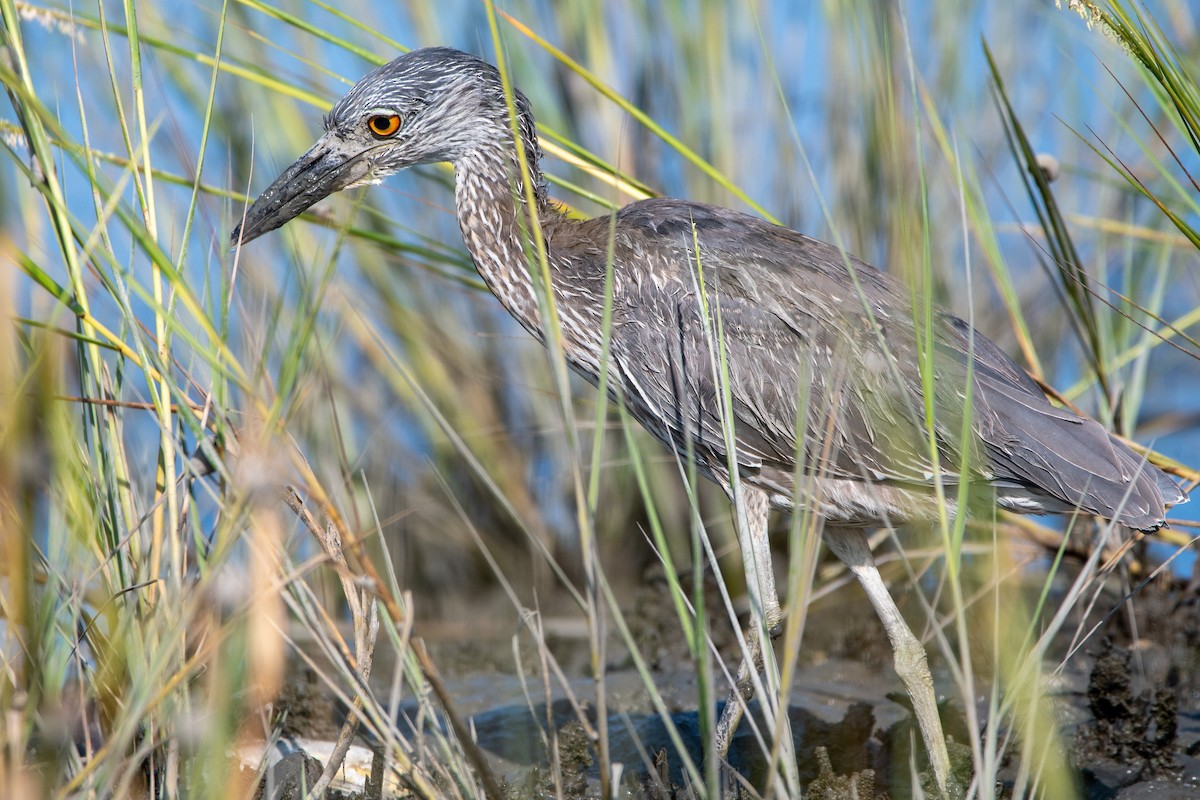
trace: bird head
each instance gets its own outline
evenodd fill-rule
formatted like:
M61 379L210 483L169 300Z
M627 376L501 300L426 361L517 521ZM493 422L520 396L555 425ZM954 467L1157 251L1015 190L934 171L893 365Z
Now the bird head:
M244 244L281 226L327 196L350 187L374 183L411 165L458 161L483 148L496 147L510 130L506 98L498 71L484 60L456 50L438 47L411 51L367 74L324 117L325 132L309 150L281 174L250 206L242 223L232 232L232 244ZM524 136L532 137L532 121L527 100L517 91L515 98Z

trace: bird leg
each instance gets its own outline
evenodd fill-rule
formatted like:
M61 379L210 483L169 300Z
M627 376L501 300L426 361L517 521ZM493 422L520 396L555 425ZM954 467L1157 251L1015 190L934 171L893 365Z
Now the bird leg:
M907 688L935 778L942 795L946 797L950 767L949 756L939 717L932 679L924 648L905 622L878 571L865 534L861 529L826 527L822 536L830 549L852 572L865 590L885 628L893 650L895 670Z
M715 751L722 760L727 757L734 733L740 722L746 705L754 693L754 677L763 668L763 648L761 632L765 630L773 640L781 630L782 614L776 589L768 532L769 498L765 492L739 483L734 498L737 529L751 605L751 617L745 637L747 650L715 730Z
M738 670L734 686L731 690L715 729L715 752L720 759L727 759L733 736L741 721L745 708L754 695L754 677L763 667L763 651L757 626L752 621L746 635L747 650Z

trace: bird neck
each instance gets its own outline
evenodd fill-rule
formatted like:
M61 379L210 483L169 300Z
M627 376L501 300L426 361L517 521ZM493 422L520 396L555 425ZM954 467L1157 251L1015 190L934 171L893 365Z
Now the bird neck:
M479 136L485 143L474 148L456 162L456 202L462 234L477 270L490 290L522 325L539 338L543 338L537 295L530 269L538 264L537 242L542 240L542 219L561 214L550 205L539 164L540 153L531 118L522 115L520 129L526 169L522 170L508 121L491 136ZM530 196L535 207L530 214Z

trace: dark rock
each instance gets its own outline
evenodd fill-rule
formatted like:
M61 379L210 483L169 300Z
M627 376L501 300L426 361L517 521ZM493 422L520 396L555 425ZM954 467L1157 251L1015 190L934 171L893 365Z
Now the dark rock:
M319 778L323 770L321 762L302 751L296 751L288 754L269 768L254 796L254 800L306 800L309 796L309 791Z

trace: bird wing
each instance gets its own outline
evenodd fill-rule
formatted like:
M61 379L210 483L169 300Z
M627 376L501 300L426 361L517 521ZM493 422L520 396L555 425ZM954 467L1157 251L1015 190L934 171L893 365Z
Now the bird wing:
M744 469L771 469L845 479L928 486L935 480L956 483L966 462L969 477L993 483L1001 502L1025 511L1083 509L1144 529L1161 525L1163 507L1185 499L1175 484L1091 420L1051 404L1033 380L993 343L953 315L939 310L927 335L919 338L907 289L892 278L832 246L750 216L707 205L669 200L633 203L619 213L614 257L619 277L612 351L644 421L666 441L711 449L716 460L725 458L719 375L726 374L738 464ZM933 347L932 424L927 426L920 340ZM716 341L724 341L725 363L717 357Z
M726 373L737 459L744 468L795 471L798 458L802 472L837 478L927 484L934 479L916 361L886 343L913 340L911 309L896 307L902 294L885 275L855 261L861 292L848 282L846 260L835 248L755 218L698 204L658 200L632 204L619 213L615 251L619 296L613 334L613 354L640 408L674 443L712 448L719 459L725 454L719 376ZM947 406L934 431L947 481L957 475L963 392L948 382L938 390L938 407ZM725 343L725 363L719 359L718 339Z

